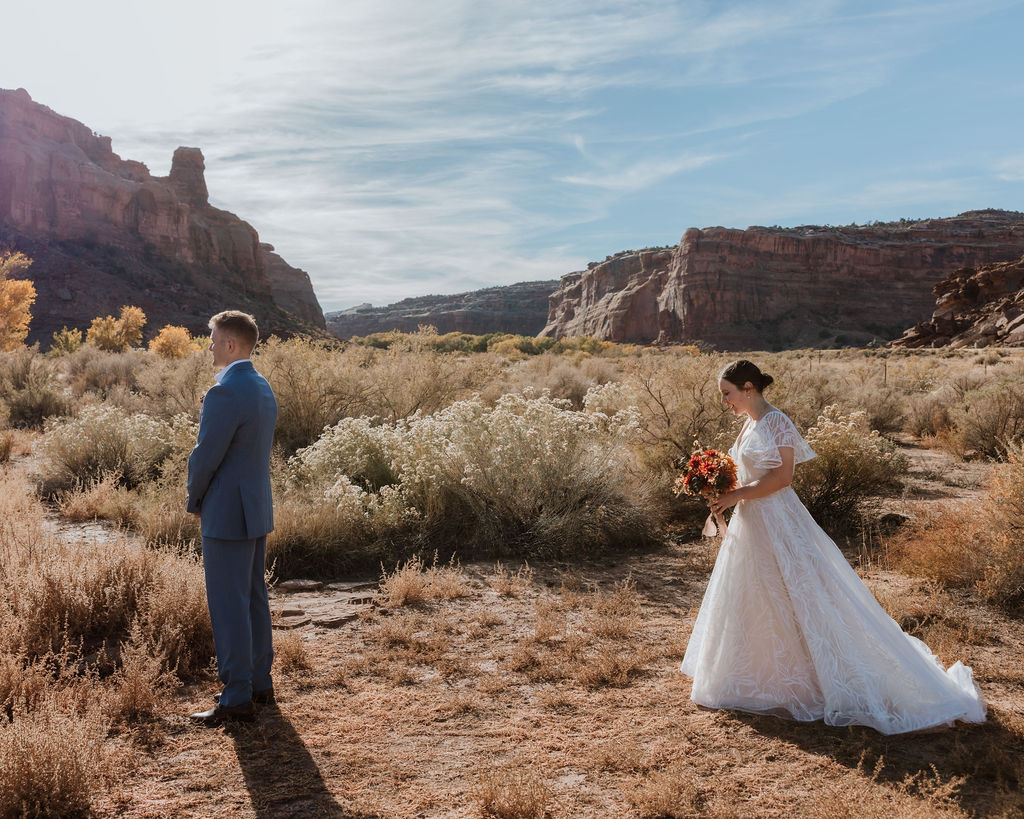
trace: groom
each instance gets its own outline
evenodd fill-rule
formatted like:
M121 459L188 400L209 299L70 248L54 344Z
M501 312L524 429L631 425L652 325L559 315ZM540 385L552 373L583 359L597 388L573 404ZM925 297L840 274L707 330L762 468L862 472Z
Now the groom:
M206 588L222 690L214 709L191 715L192 719L208 725L230 720L251 720L254 715L254 704L275 702L270 671L273 657L271 620L265 577L266 536L273 528L270 470L270 457L278 406L268 382L254 369L250 356L258 340L258 328L252 316L234 309L216 314L210 321L213 363L221 368L203 401L197 443L188 460L187 510L201 517L202 547Z

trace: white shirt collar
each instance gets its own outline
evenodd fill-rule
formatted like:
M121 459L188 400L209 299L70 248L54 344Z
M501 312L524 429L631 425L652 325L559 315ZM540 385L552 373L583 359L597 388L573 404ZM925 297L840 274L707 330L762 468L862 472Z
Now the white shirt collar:
M227 365L215 375L215 380L219 385L226 376L229 370L237 364L244 362L250 362L252 359L247 358L234 361Z

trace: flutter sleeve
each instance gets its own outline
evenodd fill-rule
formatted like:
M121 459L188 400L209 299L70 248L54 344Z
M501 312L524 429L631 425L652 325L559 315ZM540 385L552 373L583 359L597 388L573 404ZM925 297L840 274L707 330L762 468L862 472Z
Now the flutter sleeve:
M779 451L780 447L793 448L795 464L803 463L817 456L787 416L778 411L771 411L759 420L748 451L755 469L771 469L783 465Z

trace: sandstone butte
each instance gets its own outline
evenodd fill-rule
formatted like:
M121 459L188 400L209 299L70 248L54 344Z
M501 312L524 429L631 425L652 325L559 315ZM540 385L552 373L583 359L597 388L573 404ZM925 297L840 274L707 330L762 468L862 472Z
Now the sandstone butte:
M989 264L977 268L960 268L951 273L934 287L935 306L932 318L909 329L893 345L905 347L982 347L995 345L1024 346L1024 256L1015 261Z
M934 305L932 289L950 270L1012 260L1024 254L1024 213L995 210L968 211L955 217L860 226L779 228L771 227L688 229L678 246L621 253L562 278L558 290L550 296L548 320L540 335L555 337L585 335L618 342L703 342L721 349L773 349L867 343L898 338L905 328L928 317Z
M547 318L549 297L558 285L557 279L513 284L452 295L409 298L384 307L374 307L368 304L326 314L328 331L341 339L390 331L415 332L421 326L432 326L441 333L458 332L475 334L504 333L535 335L544 327Z
M123 160L112 151L110 138L97 135L86 126L33 101L25 90L0 90L0 245L20 250L35 261L24 275L34 281L38 294L28 340L47 345L53 332L64 326L86 328L94 316L116 313L121 305L135 304L147 313L147 337L169 322L202 333L212 312L232 306L254 313L265 333L322 332L326 324L307 273L290 266L260 239L255 229L236 215L209 205L203 153L197 148L177 148L168 177L154 177L140 161Z

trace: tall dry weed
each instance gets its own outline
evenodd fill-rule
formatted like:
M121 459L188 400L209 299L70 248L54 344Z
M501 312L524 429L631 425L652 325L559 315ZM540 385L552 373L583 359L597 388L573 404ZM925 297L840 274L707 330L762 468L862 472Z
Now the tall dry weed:
M96 792L103 782L106 767L103 743L106 727L96 708L79 715L63 708L55 695L30 712L17 704L9 720L0 717L0 817L67 817L88 815Z
M1024 449L1018 444L1010 444L1005 462L995 465L980 502L958 504L919 518L908 530L897 535L889 545L896 561L905 570L933 578L947 585L974 587L986 602L1012 609L1024 604L1024 551L1020 547L1024 534Z

